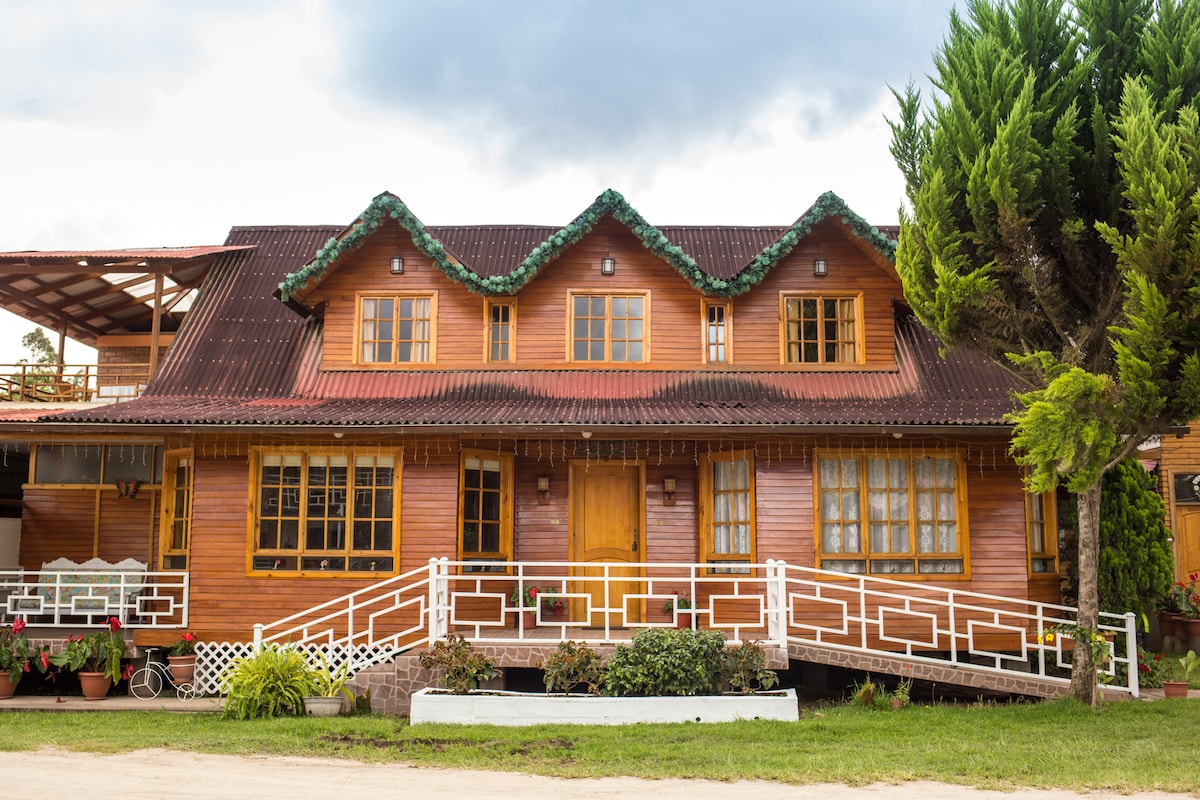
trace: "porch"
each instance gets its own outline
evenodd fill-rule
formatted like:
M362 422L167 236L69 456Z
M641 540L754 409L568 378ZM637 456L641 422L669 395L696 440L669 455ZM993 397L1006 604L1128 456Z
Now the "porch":
M396 675L412 677L412 653L447 635L461 635L508 667L536 667L560 640L586 641L603 653L642 630L686 625L724 632L732 643L756 640L767 649L773 668L784 668L793 659L1045 697L1067 693L1074 642L1068 633L1040 640L1042 632L1077 621L1077 609L1068 606L983 594L921 583L845 574L773 561L730 568L696 563L653 563L515 562L491 566L496 572L476 572L479 563L433 559L425 566L273 622L258 625L246 651L271 641L320 650L351 662L353 671L388 672L394 659ZM1107 692L1138 697L1134 615L1102 614L1099 628L1109 641L1105 676Z
M186 572L149 572L146 564L130 559L112 564L96 558L76 565L65 558L44 565L41 570L10 569L0 571L0 624L10 624L18 618L23 619L30 630L45 629L48 636L58 629L102 627L114 616L128 629L182 629L188 625L190 578Z

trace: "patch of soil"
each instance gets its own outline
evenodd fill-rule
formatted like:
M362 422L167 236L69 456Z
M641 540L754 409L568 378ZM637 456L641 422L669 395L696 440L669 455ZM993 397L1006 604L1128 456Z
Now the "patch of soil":
M575 742L561 737L517 744L495 741L481 742L463 738L454 739L423 737L417 737L398 739L388 739L367 737L355 734L327 734L320 737L321 741L352 746L366 746L382 749L391 749L403 751L420 748L429 748L440 753L453 747L485 748L495 750L502 750L515 755L534 756L544 754L558 755L555 751L572 750Z

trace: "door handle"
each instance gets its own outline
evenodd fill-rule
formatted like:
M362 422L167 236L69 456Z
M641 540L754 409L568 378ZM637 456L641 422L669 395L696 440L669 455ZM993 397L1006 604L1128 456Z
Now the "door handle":
M631 548L633 552L638 552L639 548L638 535L638 530L634 528L633 535L633 539Z

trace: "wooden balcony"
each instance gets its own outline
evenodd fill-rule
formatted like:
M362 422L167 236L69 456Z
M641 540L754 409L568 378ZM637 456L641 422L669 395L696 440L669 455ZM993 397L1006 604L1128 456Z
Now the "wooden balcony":
M119 402L140 396L150 379L151 367L149 363L124 363L117 365L98 366L94 364L74 365L18 364L0 364L0 402L84 403L89 402Z

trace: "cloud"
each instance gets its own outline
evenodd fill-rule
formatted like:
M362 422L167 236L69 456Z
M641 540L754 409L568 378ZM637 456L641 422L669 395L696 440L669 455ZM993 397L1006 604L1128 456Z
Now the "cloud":
M682 145L734 138L747 132L747 121L782 95L794 94L798 125L817 135L842 127L877 105L888 84L900 85L925 71L946 21L948 5L921 3L920 11L885 0L844 0L836 4L767 0L737 4L712 0L580 0L531 0L519 3L470 0L396 4L383 0L359 0L335 20L343 53L340 92L381 110L437 120L466 139L498 146L499 156L524 167L657 151L677 152Z

